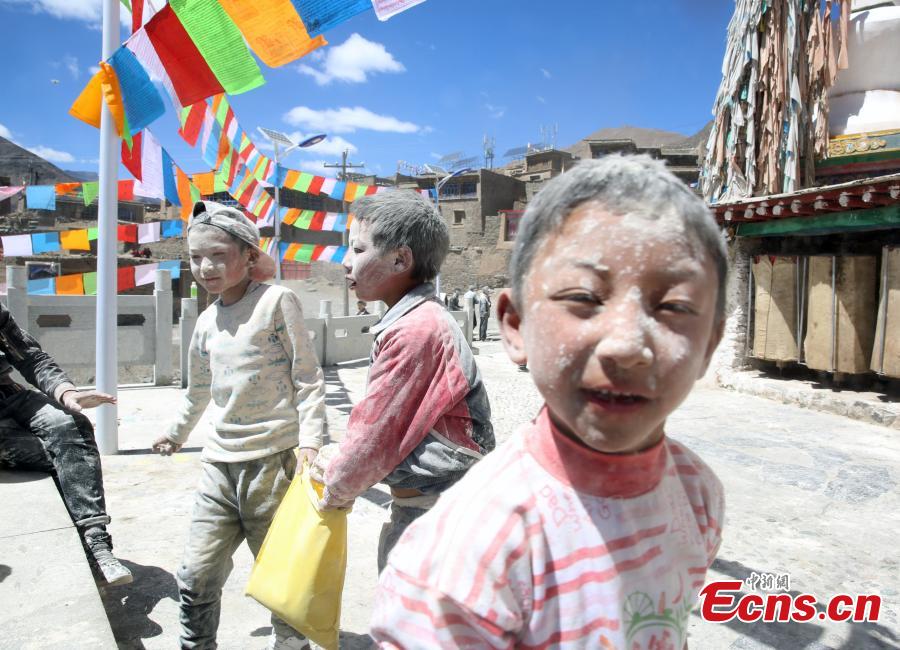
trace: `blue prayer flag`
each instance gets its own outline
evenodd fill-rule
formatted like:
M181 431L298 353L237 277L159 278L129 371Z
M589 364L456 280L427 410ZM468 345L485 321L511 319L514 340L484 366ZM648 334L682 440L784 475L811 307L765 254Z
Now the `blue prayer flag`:
M132 134L139 132L165 113L165 107L160 94L144 68L130 50L122 45L108 61L114 69L118 78L125 108L128 124Z
M171 261L165 261L159 262L158 268L161 270L169 270L171 274L171 279L179 279L181 270L181 262L178 260Z
M34 254L50 252L59 252L61 249L59 235L57 232L47 232L45 233L32 233L32 249Z
M31 210L56 210L56 193L54 185L35 185L26 187L26 196L27 208Z
M334 187L330 193L331 198L338 200L343 200L344 195L346 190L346 181L337 181L334 186Z
M161 222L161 238L181 237L183 233L183 222L180 220L166 220Z
M52 278L45 278L30 280L27 283L27 293L33 295L55 295L55 278L51 277Z
M372 9L372 0L291 0L310 36L314 37L328 30L360 13Z
M163 163L164 194L167 201L173 205L180 206L181 202L178 195L177 186L173 165L174 161L164 149L162 155Z

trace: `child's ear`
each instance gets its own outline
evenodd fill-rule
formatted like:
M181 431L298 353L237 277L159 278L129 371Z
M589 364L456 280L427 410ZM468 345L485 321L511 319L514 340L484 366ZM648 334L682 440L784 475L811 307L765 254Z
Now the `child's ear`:
M411 249L407 246L402 246L393 253L394 257L394 271L399 274L412 270L414 263L413 255Z
M501 339L508 355L513 362L519 365L525 364L527 359L522 332L522 318L512 298L511 289L505 289L496 297L496 310L500 328Z

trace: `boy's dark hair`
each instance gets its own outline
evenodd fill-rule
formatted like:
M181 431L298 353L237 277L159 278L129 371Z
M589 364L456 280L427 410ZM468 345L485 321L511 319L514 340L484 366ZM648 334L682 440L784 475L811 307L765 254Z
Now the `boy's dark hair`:
M524 282L540 244L551 233L558 232L572 211L582 204L595 203L614 215L634 214L652 221L675 218L710 257L716 266L718 289L715 320L720 321L725 315L728 261L724 238L705 202L668 170L663 162L644 155L632 156L610 155L601 159L581 161L571 170L549 181L528 205L520 224L510 265L513 300L521 308Z
M370 195L359 199L352 204L351 211L358 223L368 223L373 245L381 253L406 246L411 250L414 263L411 279L420 282L432 280L437 275L449 249L449 233L446 225L430 201L415 192L399 190Z

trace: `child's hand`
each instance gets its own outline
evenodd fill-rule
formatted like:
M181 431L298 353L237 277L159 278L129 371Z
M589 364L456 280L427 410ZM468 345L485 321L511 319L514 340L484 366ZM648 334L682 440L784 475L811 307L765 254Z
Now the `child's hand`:
M164 435L153 442L151 447L152 451L156 452L163 456L167 456L177 452L182 448L182 444L176 443L170 440Z
M302 466L304 463L311 467L313 466L318 453L317 449L313 448L299 447L296 453L298 464Z

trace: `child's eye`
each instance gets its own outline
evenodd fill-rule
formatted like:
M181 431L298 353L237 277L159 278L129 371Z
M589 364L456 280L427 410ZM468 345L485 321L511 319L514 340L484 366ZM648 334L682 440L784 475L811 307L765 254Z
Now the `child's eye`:
M660 304L658 309L672 313L683 314L694 314L696 313L692 306L685 303L668 301Z
M583 305L602 305L604 301L594 294L587 292L574 292L572 293L565 293L559 296L558 299L566 301L573 302Z
M363 253L364 252L363 250L358 248L354 248L353 251L353 252L355 255L359 255Z

